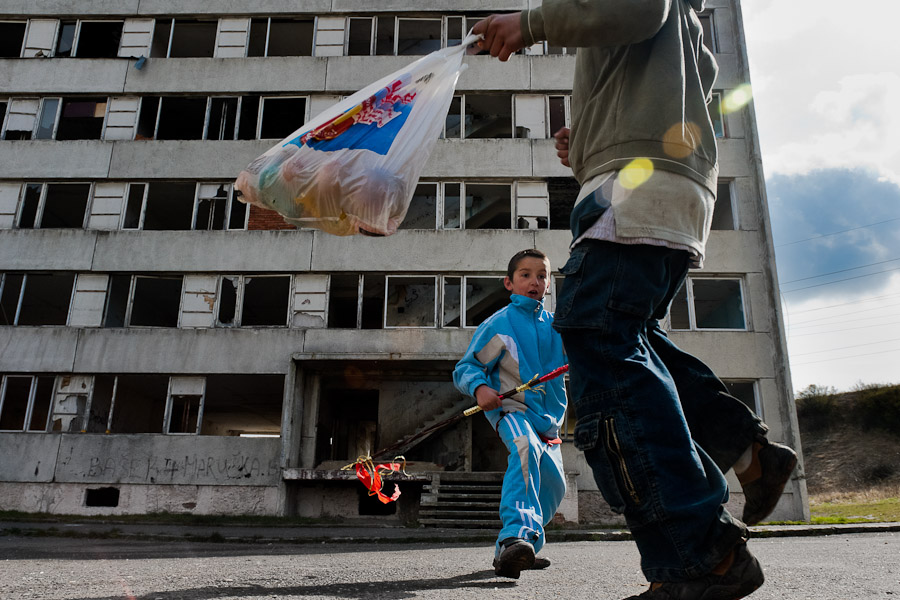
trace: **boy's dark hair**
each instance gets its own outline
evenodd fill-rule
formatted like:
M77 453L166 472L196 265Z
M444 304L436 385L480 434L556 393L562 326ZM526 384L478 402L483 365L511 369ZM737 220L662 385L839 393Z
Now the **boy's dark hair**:
M527 257L533 257L550 262L546 254L539 250L534 248L529 248L518 252L509 260L507 271L507 276L512 280L519 263L523 259Z

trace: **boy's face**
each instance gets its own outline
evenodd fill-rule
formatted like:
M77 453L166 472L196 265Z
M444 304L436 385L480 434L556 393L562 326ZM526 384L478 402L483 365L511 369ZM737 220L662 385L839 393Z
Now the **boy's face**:
M513 293L532 298L539 301L543 298L549 289L550 281L550 266L549 261L535 257L527 256L520 260L514 272L512 281L508 276L504 278L504 287Z

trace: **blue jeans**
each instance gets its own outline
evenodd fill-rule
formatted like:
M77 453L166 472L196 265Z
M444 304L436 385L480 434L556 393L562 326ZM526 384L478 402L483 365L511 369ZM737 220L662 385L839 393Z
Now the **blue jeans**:
M696 428L706 440L727 440L730 434L738 440L714 449L720 460L733 462L763 429L757 417L728 395L729 423L738 422L741 432L717 431L716 378L699 360L677 349L657 326L687 275L689 255L684 251L645 245L625 245L589 239L575 247L561 272L565 277L553 323L561 335L569 359L572 402L576 412L575 445L583 451L600 490L612 509L623 513L640 551L642 570L649 581L673 582L697 578L711 571L748 530L723 508L729 494L723 472L730 465L718 465L695 437L686 415L701 416ZM691 396L680 396L679 381L685 393L701 389L696 407Z

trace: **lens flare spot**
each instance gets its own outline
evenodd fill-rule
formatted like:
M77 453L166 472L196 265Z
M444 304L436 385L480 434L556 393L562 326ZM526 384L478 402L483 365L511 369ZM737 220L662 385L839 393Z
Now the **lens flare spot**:
M752 90L750 84L742 84L726 94L722 101L722 111L727 114L738 110L747 104L752 100Z
M669 128L664 135L663 140L663 150L669 157L680 159L688 156L699 146L701 138L701 131L698 125L692 122L679 123L679 122Z
M654 169L652 161L646 158L636 158L619 171L618 182L626 189L635 189L646 182L652 175Z

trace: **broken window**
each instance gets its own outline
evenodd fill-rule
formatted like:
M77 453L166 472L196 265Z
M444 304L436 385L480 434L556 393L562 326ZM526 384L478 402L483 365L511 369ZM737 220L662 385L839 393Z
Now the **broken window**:
M456 182L449 182L442 185L443 195L443 200L442 204L443 210L443 218L442 220L444 229L459 229L461 226L462 204L463 196L461 190L463 184Z
M156 139L163 140L198 140L203 139L207 105L207 97L181 97L167 96L161 98L160 102L158 122L156 129Z
M733 181L719 179L717 186L717 193L712 222L711 229L716 230L735 230L734 209L732 191L733 185Z
M122 229L140 229L143 221L143 213L145 200L147 189L147 185L142 183L133 183L128 185L128 190L126 195L125 210L122 219Z
M549 132L551 137L562 128L569 126L570 113L569 112L569 96L554 96L550 95L548 99L549 122L550 126Z
M50 421L50 431L54 432L71 433L84 432L85 428L84 418L86 414L90 396L90 378L80 377L63 377L61 385L55 392ZM83 385L69 385L73 378Z
M465 26L463 16L420 18L385 16L376 17L351 17L347 28L346 47L345 53L349 56L388 55L425 55L444 47L460 45L464 33L479 19L474 19Z
M113 328L124 327L127 319L128 299L130 295L132 277L128 275L115 274L109 276L103 320L103 326Z
M504 278L494 277L476 277L466 276L465 281L465 327L476 327L489 316L509 303L510 293L504 286Z
M198 187L194 222L193 229L198 230L234 230L246 228L247 214L247 205L234 198L232 186L229 182L220 184L199 184Z
M670 309L670 329L686 330L721 329L746 330L746 322L743 305L742 285L740 279L710 278L697 278L689 277L676 294Z
M510 184L465 183L465 229L512 229L511 188Z
M154 139L156 134L156 125L158 121L159 115L160 102L161 98L156 96L149 96L141 98L136 131L135 140L147 140Z
M404 18L397 19L397 55L425 55L440 49L442 45L442 18Z
M79 26L75 56L81 58L117 58L124 25L124 21L81 21Z
M0 58L17 58L21 56L22 49L25 37L26 25L26 21L4 21L0 23Z
M232 140L236 139L237 131L237 119L238 97L212 97L210 101L209 118L207 122L206 131L203 139L212 140Z
M462 96L454 96L449 107L444 126L443 137L447 139L457 139L461 138L463 129L462 100Z
M442 319L441 323L442 327L460 327L462 315L462 277L442 277Z
M70 273L35 273L21 274L7 273L3 276L2 289L0 293L0 306L2 306L2 320L0 324L26 326L55 325L66 325L70 303L74 287L75 275Z
M562 178L547 178L547 184L549 199L549 229L554 230L569 230L570 216L580 190L577 180L571 177Z
M290 297L290 276L256 275L252 276L237 275L222 277L218 298L217 325L221 327L243 326L248 327L278 326L282 327L287 326L288 308Z
M46 184L31 184L24 185L20 206L18 228L83 228L87 214L87 208L91 185L86 183L82 184L60 184L56 183Z
M419 183L416 188L412 197L406 214L400 226L401 229L425 229L434 230L437 226L437 198L438 194L437 190L438 184L434 183Z
M35 139L54 139L56 131L57 119L60 103L60 98L44 98L41 102L41 108L38 116L37 125L37 129L34 136Z
M205 379L201 377L172 377L170 380L166 423L165 432L171 434L199 434L200 420L203 409L203 403L205 388Z
M169 377L165 375L117 375L114 384L115 394L110 402L111 406L110 433L162 433L168 394Z
M68 57L72 56L77 25L77 21L72 21L62 20L59 25L55 51L54 56L59 57Z
M51 376L14 376L8 375L3 377L0 383L0 431L28 431L43 432L47 430L49 414L55 378Z
M250 140L257 139L257 135L259 108L261 101L261 96L257 95L248 95L240 98L239 118L237 139L242 140Z
M379 391L372 389L365 389L338 387L346 384L342 379L323 381L316 431L316 465L331 461L343 461L354 460L359 456L368 456L377 450Z
M155 24L150 57L213 57L217 32L217 21L213 20L181 19L157 19Z
M133 327L177 327L181 301L183 276L135 276L134 281L129 325Z
M281 139L285 138L299 128L306 120L306 110L307 102L305 97L268 97L263 99L263 110L260 127L260 139L276 138Z
M512 116L512 103L510 94L499 95L477 94L466 94L463 98L463 110L460 116L463 126L462 137L468 139L505 139L512 138L513 121Z
M143 214L143 230L188 230L192 228L196 184L179 182L150 182L148 187Z
M107 106L107 98L43 98L34 139L80 140L87 139L101 139Z
M254 375L235 374L231 375L210 375L206 377L205 394L200 435L236 436L243 435L266 436L279 436L281 431L281 422L284 391L284 375Z
M556 46L552 45L547 42L544 42L544 54L549 55L561 55L570 54L574 55L577 51L577 47L572 47Z
M709 115L712 121L714 131L717 138L724 138L727 134L725 123L724 114L722 110L722 92L714 92L708 106Z
M386 286L385 318L384 327L436 327L437 304L437 279L433 276L388 276Z
M274 18L255 18L251 20L250 32L247 57L277 56L311 56L313 47L314 19L309 17L296 19Z
M109 433L111 425L110 420L114 398L116 393L117 377L108 375L96 375L94 380L85 422L85 432L90 433Z

